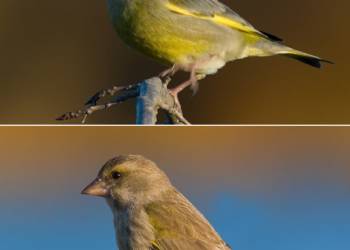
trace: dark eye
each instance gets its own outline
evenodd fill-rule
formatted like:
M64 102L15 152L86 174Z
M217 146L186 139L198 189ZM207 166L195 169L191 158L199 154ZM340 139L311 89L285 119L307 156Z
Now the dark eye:
M114 179L117 179L121 177L121 174L119 172L115 171L111 173L111 177Z

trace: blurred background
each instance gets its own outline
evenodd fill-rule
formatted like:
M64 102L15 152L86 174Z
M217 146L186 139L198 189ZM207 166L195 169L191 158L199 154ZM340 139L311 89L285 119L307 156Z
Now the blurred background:
M119 154L141 154L153 160L168 174L172 181L205 215L221 235L235 249L268 250L346 250L350 249L350 180L350 128L262 127L196 127L181 127L177 128L159 127L134 128L130 127L35 127L9 128L1 127L0 132L0 149L1 153L0 166L0 249L21 250L80 250L115 249L114 231L112 224L112 215L104 199L80 195L81 189L94 179L101 166L109 159Z
M350 123L350 89L348 73L348 42L350 35L348 27L349 19L348 11L350 3L344 0L340 0L334 3L324 0L272 0L260 1L256 0L234 1L222 0L258 28L284 38L285 42L291 46L336 62L336 65L326 65L321 71L295 61L280 57L247 59L229 64L217 74L201 81L199 93L194 98L189 90L181 96L185 115L192 123L203 124L278 123ZM117 84L121 85L134 83L159 73L165 67L126 47L115 34L107 16L106 1L88 0L66 0L54 1L38 0L24 1L2 0L0 4L0 98L3 104L0 108L0 123L54 123L56 117L65 112L78 109L88 98L99 90ZM90 123L135 123L135 105L133 101L117 106L113 110L95 115L90 119Z

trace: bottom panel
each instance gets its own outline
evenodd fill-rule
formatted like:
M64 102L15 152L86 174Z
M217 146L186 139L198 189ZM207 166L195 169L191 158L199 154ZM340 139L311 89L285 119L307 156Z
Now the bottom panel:
M106 161L120 154L140 154L154 161L168 175L172 182L204 215L225 241L235 249L262 250L295 250L350 249L350 153L350 128L311 127L125 127L0 127L0 187L0 249L23 250L54 249L95 250L116 248L115 235L111 213L103 199L80 195L81 190L93 179ZM139 192L149 186L139 181ZM154 249L163 243L152 242ZM120 169L123 179L124 171L126 167ZM118 173L113 177L110 173L117 183ZM144 194L146 200L151 196Z

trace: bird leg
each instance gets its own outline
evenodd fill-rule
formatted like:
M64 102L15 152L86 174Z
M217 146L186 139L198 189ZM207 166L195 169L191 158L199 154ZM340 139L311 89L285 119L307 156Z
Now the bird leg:
M194 67L191 71L189 79L181 83L174 88L170 89L170 92L175 96L176 96L186 88L190 86L198 85L197 84L197 80L195 72L195 71Z
M173 65L173 66L163 71L159 74L159 77L162 79L170 78L175 75L175 73L181 68L176 64Z
M169 91L173 92L171 93L175 95L176 95L183 91L186 88L190 86L194 93L195 94L197 93L199 85L198 86L198 81L203 79L207 76L205 74L197 73L196 74L196 69L194 66L191 70L190 77L189 79L181 83L177 86Z
M198 80L204 79L205 77L206 76L202 74L198 74L195 72L195 68L193 66L193 68L191 71L190 78L176 86L176 87L169 90L170 94L174 96L175 101L180 110L181 110L181 105L178 98L178 94L188 87L190 86L193 91L194 95L198 90Z

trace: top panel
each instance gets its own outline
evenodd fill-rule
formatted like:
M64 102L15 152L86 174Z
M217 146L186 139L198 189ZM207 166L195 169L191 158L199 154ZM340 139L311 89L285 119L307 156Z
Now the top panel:
M290 0L282 1L224 1L220 3L215 0L155 0L151 1L131 0L109 0L107 6L105 1L60 1L52 2L37 0L18 3L14 1L6 0L0 2L0 73L1 91L0 124L64 124L79 123L83 120L88 124L183 123L200 124L350 124L350 87L347 69L348 65L346 53L350 36L346 20L350 3L342 1L334 5L325 0L313 1ZM102 104L120 102L122 103L104 106ZM94 113L85 118L86 113Z

